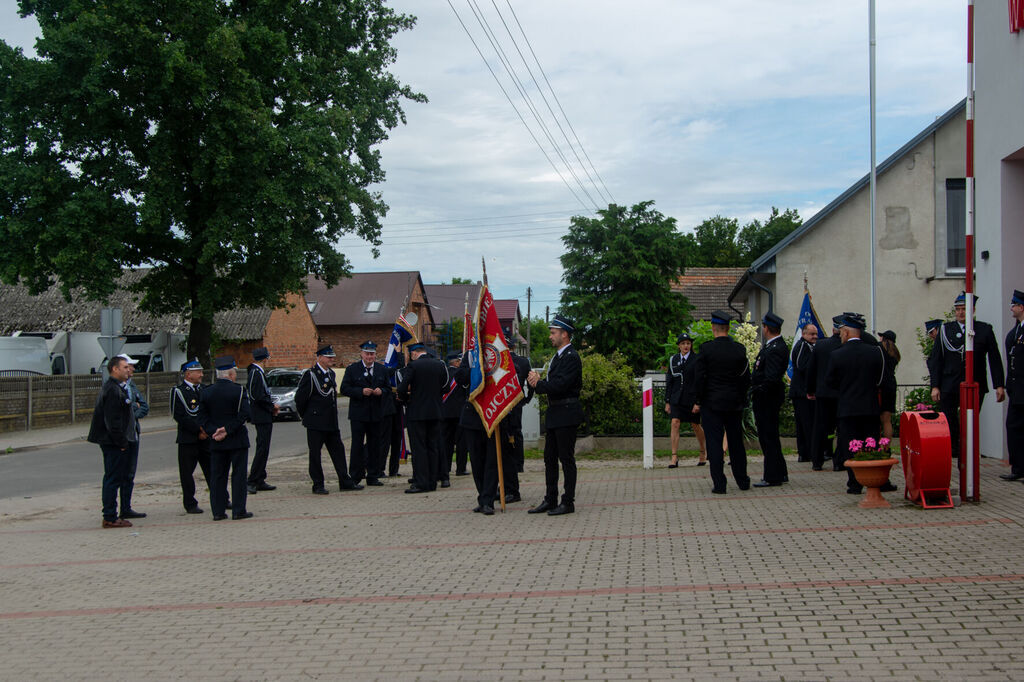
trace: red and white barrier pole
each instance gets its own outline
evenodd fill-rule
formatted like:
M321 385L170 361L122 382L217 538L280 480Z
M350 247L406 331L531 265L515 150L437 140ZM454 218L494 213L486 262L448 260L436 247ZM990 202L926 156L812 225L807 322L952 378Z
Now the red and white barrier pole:
M651 377L644 377L642 381L642 412L643 434L643 467L651 470L654 466L653 427L653 382Z
M974 0L968 0L967 53L967 76L965 190L966 205L965 242L965 375L960 387L961 454L960 461L960 490L961 500L980 501L979 479L980 467L980 446L978 432L979 389L974 377L974 244L974 169L973 165L974 129Z

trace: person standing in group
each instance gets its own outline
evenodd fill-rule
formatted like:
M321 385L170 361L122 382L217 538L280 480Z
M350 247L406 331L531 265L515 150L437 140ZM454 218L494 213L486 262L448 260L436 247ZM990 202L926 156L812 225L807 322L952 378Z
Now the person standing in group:
M468 453L472 475L477 492L477 505L472 511L488 516L495 514L494 503L498 496L499 473L497 463L495 439L487 436L484 424L472 402L467 399L463 401L460 423L461 437ZM471 381L471 370L468 351L463 356L455 375L456 382L467 392Z
M132 499L140 449L141 433L140 420L148 415L150 409L147 401L133 380L134 371L138 361L125 354L118 355L127 362L128 378L125 387L131 399L135 422L136 438L129 447L125 473L120 490L121 506L120 519L137 519L147 517L146 513L134 510L132 506Z
M830 360L831 354L842 345L840 331L843 325L843 315L832 317L832 336L816 342L807 371L807 397L814 402L814 424L812 433L811 450L812 470L822 471L825 459L832 460L832 471L840 471L844 468L835 456L834 436L836 429L837 392L828 385L825 380Z
M734 480L741 491L750 488L742 426L742 421L750 380L749 364L744 346L729 337L729 328L732 317L728 312L717 310L711 314L712 339L702 344L698 354L694 372L695 394L694 414L699 414L706 438L710 473L713 483L712 493L725 495L727 481L724 472L724 438L727 437L730 451L730 464Z
M949 426L953 459L958 459L960 451L960 383L965 380L966 294L962 292L954 301L955 320L942 325L935 340L929 360L932 401L938 402ZM986 360L989 367L998 403L1005 399L1004 372L1002 360L991 324L975 320L974 325L974 380L978 385L978 408L979 414L989 387L986 370ZM978 297L974 296L975 305Z
M534 391L526 384L531 367L528 359L515 353L512 349L513 344L512 340L513 336L511 327L505 327L503 331L509 350L510 357L521 387L524 391L524 399L518 402L500 422L500 435L503 445L503 457L502 461L505 496L505 503L521 502L519 482L519 473L523 471L525 460L522 427L523 406L531 399Z
M360 345L361 359L346 368L339 391L349 398L348 417L350 421L352 434L352 445L349 473L354 483L358 484L365 478L368 486L382 486L383 482L376 477L376 472L382 471L383 467L379 459L380 432L383 415L383 395L391 391L388 369L382 363L376 362L376 343L369 340Z
M896 405L898 386L895 374L897 367L901 360L901 355L896 344L896 335L894 331L888 330L879 334L879 343L882 347L884 364L882 382L880 388L880 417L881 435L891 441L893 437L894 430L892 420L893 415L896 411Z
M545 416L546 433L544 454L546 489L545 498L540 504L528 511L533 514L546 512L550 516L569 514L574 512L577 472L575 457L575 446L578 427L584 420L584 413L579 398L582 385L582 360L571 344L571 336L576 330L571 321L561 315L555 315L549 324L549 336L552 346L558 350L551 360L546 377L542 379L536 371L531 370L527 377L527 383L536 393L548 396L548 406ZM558 503L559 463L564 477L564 491L561 503Z
M852 440L864 440L878 437L880 410L878 392L883 379L884 365L883 351L879 345L866 342L861 338L866 326L863 316L856 313L844 313L843 324L840 330L842 346L831 354L825 381L828 386L837 392L837 414L838 430L836 450L836 460L843 465L852 455L849 445ZM847 493L860 495L862 487L853 474L853 470L848 468ZM888 483L881 490L891 490L896 489Z
M934 344L944 320L938 319L927 320L925 324L926 335L931 341ZM928 371L929 377L931 376L933 363L931 354L930 352L926 360L926 364Z
M197 463L209 488L212 492L210 464L210 438L198 421L199 402L204 387L202 383L203 369L199 359L195 358L182 364L181 369L183 380L171 390L172 415L177 425L178 464L184 510L190 514L199 514L203 512L195 496L196 490L194 474Z
M670 356L665 377L666 387L665 411L670 417L670 441L672 458L668 468L675 468L679 466L678 451L681 423L686 422L690 424L696 437L700 453L697 466L706 465L707 455L704 432L700 424L700 417L692 411L695 396L693 380L697 354L692 353L693 338L685 331L677 337L678 353Z
M228 500L228 480L230 471L232 509L232 518L236 520L251 518L254 513L247 511L247 485L246 478L249 442L246 424L250 415L249 404L244 387L235 383L237 376L235 362L233 356L222 356L215 359L216 379L215 383L203 391L200 398L197 418L204 431L210 435L210 494L212 517L214 521L225 520Z
M246 385L251 414L250 419L254 425L256 433L256 446L247 483L247 493L255 494L261 491L271 491L277 487L266 483L267 473L266 468L269 456L274 417L279 413L279 409L268 389L263 365L271 355L266 347L253 350L253 362L249 365Z
M1010 303L1010 310L1015 323L1005 338L1005 347L1007 368L1006 385L1009 401L1006 419L1007 448L1010 467L1010 473L1001 475L1004 480L1014 481L1024 479L1024 292L1014 289Z
M424 344L415 342L409 348L412 361L403 371L403 378L398 388L398 396L406 405L407 427L413 452L413 483L405 492L410 494L430 492L436 489L438 481L447 481L447 472L442 474L441 434L442 396L449 383L448 370L443 362L430 356Z
M385 365L388 375L388 382L392 389L382 396L382 416L380 430L378 469L368 473L375 478L398 477L404 441L404 405L397 400L395 390L401 379L401 374L404 369L404 355L400 348L394 352L395 365Z
M95 404L87 440L100 446L103 457L104 476L102 480L103 528L115 528L132 527L132 522L118 516L118 496L127 473L129 453L132 442L138 439L132 401L126 389L126 385L129 378L129 364L121 356L115 356L107 362L108 377L102 386Z
M809 367L818 335L817 326L813 323L807 323L801 330L801 335L794 344L790 356L790 364L792 368L792 376L788 395L793 403L798 455L798 462L812 462L812 451L814 416L814 402L808 398L807 381Z
M326 447L338 477L340 490L360 490L364 487L352 480L347 471L344 445L341 439L337 405L337 385L333 364L336 356L330 344L316 350L316 361L313 366L302 373L295 395L296 409L306 430L309 453L309 474L312 481L312 493L320 495L328 495L321 460L322 447Z
M751 376L752 394L752 404L758 437L764 460L762 481L754 483L754 487L779 486L788 481L788 470L782 450L779 429L779 416L785 397L785 385L783 378L788 365L789 353L781 333L783 319L769 311L762 320L762 331L764 343L757 356Z
M456 476L468 475L467 467L468 451L462 436L462 430L460 422L464 405L466 401L466 390L456 379L456 374L461 364L462 355L458 351L447 354L448 370L450 378L450 383L442 399L443 403L442 410L442 453L444 461L442 465L450 472L454 458Z

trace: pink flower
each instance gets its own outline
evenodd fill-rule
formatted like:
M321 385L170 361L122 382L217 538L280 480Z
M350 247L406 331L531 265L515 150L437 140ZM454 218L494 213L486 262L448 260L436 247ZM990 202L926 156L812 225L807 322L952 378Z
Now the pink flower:
M866 450L867 449L874 449L876 446L876 442L874 438L868 437L865 441Z
M878 444L880 448L884 448L888 446L891 442L889 438L884 437L879 440Z
M848 448L851 453L858 453L862 448L865 442L858 440L851 440L849 443Z
M921 403L919 403L915 405L914 410L917 411L927 411L931 409L927 404Z

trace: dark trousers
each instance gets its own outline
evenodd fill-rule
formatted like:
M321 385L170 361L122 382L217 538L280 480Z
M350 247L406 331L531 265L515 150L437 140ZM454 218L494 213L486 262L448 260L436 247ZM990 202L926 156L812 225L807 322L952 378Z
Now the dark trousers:
M877 439L880 431L880 421L878 415L869 415L867 416L859 416L839 417L836 450L835 458L842 464L853 455L849 450L849 444L851 440L858 440L862 441L869 437ZM848 490L861 492L862 486L856 480L852 469L848 469Z
M565 426L567 427L550 428L546 430L544 455L546 488L545 499L550 505L558 505L558 499L559 463L564 477L564 493L562 499L563 504L573 504L575 499L577 475L577 468L575 458L575 445L578 425Z
M321 458L321 449L325 445L328 452L342 488L350 486L354 483L347 470L344 445L341 439L339 430L329 431L321 431L307 428L307 442L309 450L309 475L315 487L323 487L325 481Z
M960 397L959 390L952 392L940 393L940 409L945 416L948 424L950 433L952 458L955 460L959 459L960 447ZM980 414L981 408L986 394L979 394L979 402L978 413Z
M440 465L441 457L440 453L441 441L440 422L436 420L417 420L407 422L412 452L412 462L414 485L423 490L435 490L440 479Z
M477 505L494 507L494 500L498 497L498 473L495 447L493 438L488 438L484 430L464 429L462 435L468 451L473 478L478 492Z
M443 453L446 471L451 472L453 456L455 461L455 469L457 473L465 473L467 465L467 447L463 436L463 430L459 423L459 417L447 418L443 421L443 428L444 448Z
M836 429L837 399L833 398L816 397L814 401L814 422L811 447L811 460L814 467L822 467L826 459L832 460L834 468L841 466L841 462L836 459L834 451L833 435Z
M804 397L791 399L793 403L798 456L798 462L810 462L814 459L812 453L815 402Z
M198 504L195 494L196 488L194 477L194 472L198 463L208 488L212 491L209 447L204 443L178 443L178 463L183 505L186 510L197 508Z
M137 440L129 443L126 455L125 469L120 488L121 514L131 510L131 502L139 454L139 441Z
M1024 404L1015 404L1011 403L1008 407L1006 422L1006 426L1008 458L1012 473L1019 475L1024 475Z
M519 473L522 469L524 458L522 430L512 430L511 433L502 436L502 465L505 491L506 495L519 494Z
M788 471L782 451L778 425L780 409L783 398L781 389L770 388L766 390L755 392L753 396L752 406L755 419L758 438L764 459L763 480L772 483L780 483L788 478Z
M349 473L354 483L358 483L365 478L376 478L372 475L367 477L367 472L376 472L384 468L379 460L380 428L380 421L365 421L351 420L352 444Z
M256 438L255 450L251 465L248 481L249 485L257 486L265 482L267 477L266 467L268 460L273 426L272 422L255 424Z
M706 446L710 473L713 483L713 489L722 492L726 490L727 480L724 473L724 460L723 437L727 437L730 456L730 464L734 480L740 489L747 489L751 485L747 470L746 454L742 428L743 411L718 411L702 408L700 414L702 427L705 433Z
M248 448L242 448L228 450L218 450L210 452L210 487L211 511L214 516L225 514L228 498L228 478L230 469L232 509L233 516L244 514L246 510L247 491L246 474L248 463Z
M404 434L403 413L400 409L397 413L384 416L381 420L379 454L380 470L369 473L378 478L385 476L384 465L387 461L387 476L397 476L404 447Z
M128 455L128 450L122 450L114 445L101 445L100 448L103 456L104 468L102 483L102 513L105 521L116 521L118 516L118 494L123 484L123 480L127 473Z

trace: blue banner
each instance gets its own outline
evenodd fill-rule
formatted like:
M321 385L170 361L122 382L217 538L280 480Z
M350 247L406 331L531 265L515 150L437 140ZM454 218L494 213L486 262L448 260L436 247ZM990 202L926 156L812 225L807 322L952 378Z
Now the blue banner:
M798 319L793 342L794 346L801 336L803 328L808 324L814 324L817 329L819 339L825 338L824 332L814 309L809 292L805 292ZM791 380L793 369L791 359L787 371L787 375Z

